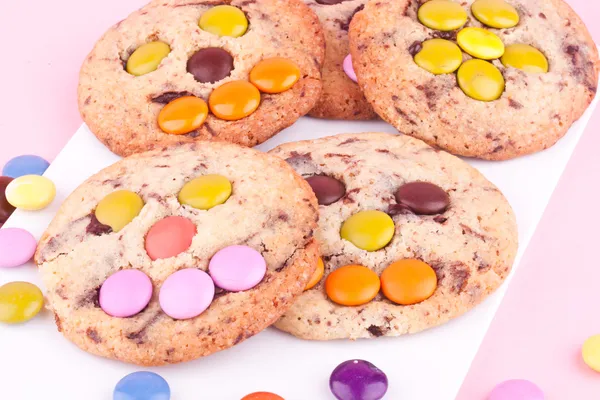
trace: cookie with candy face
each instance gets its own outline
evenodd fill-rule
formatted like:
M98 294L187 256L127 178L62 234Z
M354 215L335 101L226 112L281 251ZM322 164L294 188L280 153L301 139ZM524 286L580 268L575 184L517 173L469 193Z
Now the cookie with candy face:
M517 227L512 209L500 191L476 170L460 159L410 137L378 133L333 136L318 140L284 144L271 152L286 160L312 187L318 199L320 218L316 238L320 245L321 261L306 290L274 326L298 337L317 340L369 338L413 333L442 324L470 310L495 290L509 274L517 249Z
M324 38L317 16L300 0L207 0L197 1L177 0L153 1L111 28L98 42L85 61L81 70L78 94L81 115L94 134L116 154L127 155L179 142L210 141L226 141L248 146L259 144L295 122L315 105L321 92L321 67L324 57Z
M600 64L597 49L581 19L561 0L468 0L464 1L440 0L369 1L364 10L354 17L350 29L351 53L362 90L377 113L403 133L416 137L455 154L493 160L507 159L543 150L555 144L582 114L593 99L597 89Z
M323 87L321 97L314 109L309 113L312 117L349 120L368 120L377 118L377 116L363 95L357 83L357 79L353 69L349 48L348 31L353 16L364 7L367 0L304 0L318 15L324 30L326 43L326 53L322 71Z
M94 354L141 365L157 365L181 362L204 356L237 344L272 324L304 289L317 264L318 248L312 237L317 225L317 202L309 185L281 159L249 149L225 143L200 142L135 155L118 162L87 180L66 200L40 241L35 257L47 290L47 305L54 314L59 331L82 349Z

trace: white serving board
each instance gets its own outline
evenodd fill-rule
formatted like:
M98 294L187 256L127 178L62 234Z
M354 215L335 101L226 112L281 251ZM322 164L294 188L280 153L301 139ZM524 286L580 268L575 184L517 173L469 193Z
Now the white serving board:
M237 400L254 391L273 391L288 400L319 400L333 399L328 387L329 374L341 361L356 358L369 360L387 373L390 384L385 400L451 400L455 398L508 286L507 281L496 293L471 312L441 327L417 334L398 338L380 338L375 340L316 342L304 341L270 328L233 348L205 358L182 364L149 369L162 375L171 384L172 400ZM126 374L143 369L135 366L90 355L69 342L57 331L50 313L46 312L24 325L0 327L0 399L15 400L111 400L114 385ZM518 218L520 247L514 271L530 240L557 183L598 101L598 95L593 104L557 145L543 152L505 162L491 162L467 160L503 191L514 209ZM44 174L54 181L58 191L56 199L49 208L39 212L16 212L5 226L26 228L39 238L51 220L63 200L85 179L119 159L93 137L86 126L82 126ZM396 132L392 127L382 122L358 122L324 121L303 117L294 125L257 148L265 151L285 142L322 137L338 133L379 131ZM31 264L20 268L0 270L0 285L18 279L42 285L36 270Z

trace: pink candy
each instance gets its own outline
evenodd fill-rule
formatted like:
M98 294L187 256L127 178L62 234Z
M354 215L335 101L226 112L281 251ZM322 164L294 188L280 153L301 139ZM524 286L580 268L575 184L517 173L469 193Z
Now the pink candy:
M206 310L210 305L214 297L215 289L213 282L208 274L200 270L189 268L180 270L168 277L161 287L159 295L159 302L162 309L166 314L175 319L187 319L196 317Z
M217 252L212 258L209 264L209 272L216 285L223 289L235 292L251 289L259 283L264 277L266 273L266 262L259 252L247 246L229 246Z
M146 274L138 270L129 269L117 272L109 277L101 287L99 295L99 302L102 309L111 316L124 318L133 316L137 314L147 306L151 298L153 289L151 280Z
M31 259L35 252L37 244L36 239L26 230L18 228L4 228L0 230L0 268L10 268L19 266L25 264Z
M343 67L344 71L347 75L352 81L357 82L357 77L353 67L351 54L350 56L350 54L345 57L345 58L343 62Z
M544 400L544 395L541 389L531 382L526 380L508 380L496 386L488 398L488 400Z

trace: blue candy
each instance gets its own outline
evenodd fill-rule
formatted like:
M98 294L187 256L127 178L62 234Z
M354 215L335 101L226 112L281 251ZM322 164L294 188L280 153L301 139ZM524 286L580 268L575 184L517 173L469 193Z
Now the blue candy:
M120 380L117 384L114 391L113 400L170 400L170 389L166 380L159 375L151 372L141 371L129 374Z
M13 178L17 178L26 175L42 175L50 165L48 161L36 155L22 155L9 160L3 168L2 173L3 176L7 176Z

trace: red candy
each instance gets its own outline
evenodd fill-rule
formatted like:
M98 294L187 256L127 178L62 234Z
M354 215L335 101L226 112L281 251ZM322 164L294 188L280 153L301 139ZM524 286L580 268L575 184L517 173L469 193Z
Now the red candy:
M145 246L147 253L152 260L174 257L185 251L189 248L196 233L196 226L187 218L175 216L171 216L163 219L154 224L148 232L146 237Z

